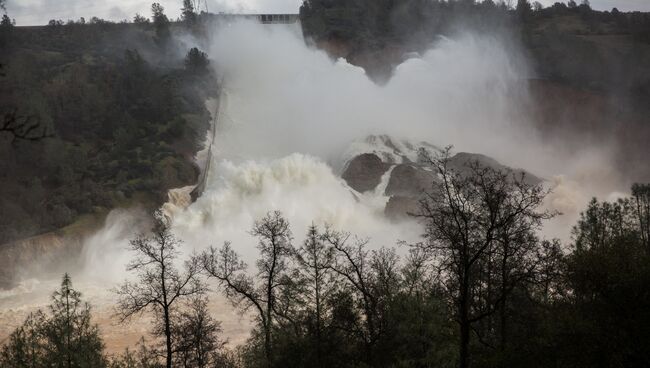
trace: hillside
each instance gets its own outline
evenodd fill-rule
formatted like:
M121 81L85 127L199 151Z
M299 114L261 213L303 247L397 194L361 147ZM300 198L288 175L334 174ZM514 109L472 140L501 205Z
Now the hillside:
M2 27L0 106L5 125L10 119L39 128L29 133L45 139L18 139L10 132L0 132L2 156L0 184L5 195L0 201L0 216L5 219L0 230L0 244L67 226L84 214L100 214L113 207L131 204L135 196L152 206L160 205L168 189L195 183L198 173L192 159L210 118L203 104L207 97L216 93L215 79L208 73L185 68L185 52L189 48L174 37L181 34L201 34L201 27L187 27L181 23L169 23L164 30L151 23L119 24L93 19L88 23L74 22L66 25L56 21L45 27ZM529 11L509 10L487 4L401 2L399 6L391 2L366 3L310 0L301 7L301 21L307 39L336 57L343 57L364 68L373 79L383 84L408 52L422 52L441 35L452 35L462 30L487 30L509 36L515 44L522 44L534 71L530 87L535 121L541 134L552 138L558 130L566 132L567 146L578 135L592 144L617 143L619 168L638 182L650 178L650 170L645 165L645 143L650 137L650 108L646 103L650 98L650 17L643 13L597 12L586 8L559 6Z
M209 125L209 114L204 105L205 100L216 93L215 80L206 69L198 70L185 62L185 55L189 47L176 40L173 34L190 33L180 24L163 34L152 24L115 24L93 19L90 23L53 24L43 27L2 27L3 51L0 55L3 74L0 86L0 108L4 126L17 129L0 131L0 190L3 194L0 200L0 244L57 229L75 222L83 214L104 214L111 208L139 203L148 206L158 206L164 201L168 189L195 183L199 171L192 160Z

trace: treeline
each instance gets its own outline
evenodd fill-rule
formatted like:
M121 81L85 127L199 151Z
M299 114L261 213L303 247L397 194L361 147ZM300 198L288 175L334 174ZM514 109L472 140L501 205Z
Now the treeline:
M615 8L610 11L597 11L592 9L588 0L584 0L579 4L572 0L567 3L557 2L553 5L545 8L540 2L525 0L513 2L486 0L481 1L469 0L382 0L378 1L362 0L349 1L337 0L305 0L300 9L300 17L305 35L312 38L316 41L341 40L352 42L355 47L372 48L382 47L392 43L425 47L440 35L446 35L455 31L460 27L467 27L476 31L530 28L544 19L562 16L579 16L590 24L585 33L630 34L645 42L650 42L650 13L634 12L624 13Z
M329 227L309 226L303 243L296 245L289 222L278 212L272 212L255 223L250 232L257 240L258 257L254 269L249 269L229 243L193 256L179 267L179 243L161 216L150 234L139 236L130 243L135 255L128 269L137 277L116 289L118 315L123 321L145 312L154 317L152 333L155 343L145 344L109 360L104 355L101 344L81 345L83 340L63 339L62 353L51 354L48 341L39 328L32 328L34 316L14 332L2 352L3 367L43 367L17 358L33 338L43 342L35 361L50 359L50 366L71 367L435 367L641 367L650 364L647 348L650 336L650 185L634 185L631 196L612 202L591 201L573 230L572 243L563 248L557 240L545 240L539 234L544 222L556 214L540 210L547 192L541 187L527 184L524 176L470 164L459 173L448 168L448 152L436 157L423 157L440 174L421 201L417 216L425 230L420 242L407 245L403 257L393 248L370 249L370 241ZM234 349L225 348L219 324L207 313L207 279L216 281L222 293L256 322L248 342ZM91 366L74 354L84 352L88 357L103 357ZM96 328L78 331L82 337L89 331L96 335Z
M144 26L121 26L91 20L90 24L75 23L32 28L19 28L3 21L3 51L1 56L0 109L0 190L3 194L0 200L0 244L63 227L75 221L80 215L104 212L108 209L135 201L157 206L165 200L167 189L193 184L198 176L193 157L209 125L210 116L204 105L205 99L216 96L216 80L208 67L209 61L205 53L181 44L174 36L161 6L153 6L154 23ZM183 32L192 32L194 28L188 23Z
M478 27L498 25L503 22L510 22L509 9L505 4L496 4L490 0L480 3L472 1L436 1L406 0L402 1L388 0L371 1L365 0L346 1L342 0L305 0L300 9L300 17L304 34L315 41L349 41L357 48L380 48L392 43L419 45L424 48L439 35L452 31L451 27L462 21L466 24L473 24Z
M156 2L152 3L151 9L152 15L148 18L138 13L130 20L125 19L117 21L108 20L93 16L87 21L83 16L77 20L71 19L64 21L60 19L53 19L49 20L47 25L54 28L65 26L80 26L91 25L108 27L112 27L118 25L135 25L140 28L149 29L155 29L157 37L170 35L170 26L176 25L179 30L189 32L197 36L205 36L205 17L210 14L203 11L198 12L199 2L195 0L182 0L181 17L171 21L164 12L164 8L161 4Z

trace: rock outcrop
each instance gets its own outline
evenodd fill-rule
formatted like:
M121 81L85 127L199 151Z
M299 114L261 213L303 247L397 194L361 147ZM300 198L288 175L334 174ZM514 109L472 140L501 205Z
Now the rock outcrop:
M370 153L365 153L357 156L349 161L341 177L346 181L349 186L358 192L362 193L367 191L374 190L380 182L382 177L390 167L391 165L382 161L376 154Z
M387 217L393 220L398 220L406 217L412 215L417 214L419 209L419 199L415 197L409 196L405 196L395 195L390 197L385 208L384 213Z
M385 195L390 196L406 196L415 197L420 195L425 190L431 187L432 182L437 179L433 172L419 165L411 164L400 164L395 166L391 173L389 181L385 191Z
M425 142L414 144L408 141L396 140L384 135L370 136L361 141L353 143L351 151L355 153L347 162L342 177L352 189L360 193L381 190L383 188L378 189L384 175L390 170L390 176L382 194L388 198L384 212L386 216L392 219L400 219L416 213L423 193L430 188L435 181L439 180L438 175L430 166L418 159L418 152L425 150L432 154L439 149L434 146ZM481 166L488 167L502 171L511 171L516 175L523 175L528 184L534 185L541 183L541 179L521 169L513 169L502 164L490 157L480 154L460 152L449 159L449 168L461 174L469 173L469 165L476 162Z
M481 154L461 152L451 157L449 161L449 168L459 173L464 174L469 173L469 165L473 163L477 163L481 166L490 168L501 171L512 171L513 174L517 176L524 175L524 179L528 184L533 185L540 184L543 180L532 174L524 170L511 168L502 164L490 157Z

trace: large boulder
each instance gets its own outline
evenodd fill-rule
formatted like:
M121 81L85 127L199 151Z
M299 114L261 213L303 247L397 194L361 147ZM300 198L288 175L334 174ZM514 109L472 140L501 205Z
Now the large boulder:
M524 175L525 181L531 185L536 185L542 182L543 180L532 174L522 169L514 169L504 165L492 158L481 154L462 152L460 152L449 159L449 168L461 174L469 173L469 165L476 163L483 167L487 167L501 171L510 171L517 176Z
M419 154L424 150L434 155L441 150L426 142L411 143L405 140L394 139L385 135L373 135L354 143L347 156L351 157L347 162L342 177L352 189L362 193L377 190L381 182L382 176L391 170L383 195L389 197L385 209L386 216L393 219L403 218L418 211L419 201L422 197L423 192L428 191L434 182L440 180L436 171L420 159ZM511 171L516 175L525 175L525 179L530 185L540 184L543 180L521 169L513 169L501 164L493 158L480 154L460 152L449 159L448 168L462 175L470 173L469 165L477 162L480 166L487 167L502 171Z
M437 179L433 172L423 167L410 164L399 164L394 167L391 173L389 181L385 191L385 195L390 196L408 196L417 197L425 190L430 189L432 182Z
M349 161L342 175L342 177L350 187L359 192L364 192L374 190L380 182L382 177L390 167L391 165L382 161L376 154L365 153L357 156Z
M419 202L418 198L413 197L409 196L403 196L395 195L390 197L387 203L385 208L384 213L389 219L396 220L403 219L407 217L411 214L417 214L419 210Z

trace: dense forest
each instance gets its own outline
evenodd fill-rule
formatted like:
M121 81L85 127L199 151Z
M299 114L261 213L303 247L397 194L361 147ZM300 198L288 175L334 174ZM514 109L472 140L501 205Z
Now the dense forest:
M0 190L3 194L0 203L0 244L70 225L82 215L101 214L114 207L130 205L134 200L155 207L165 201L167 189L194 184L199 173L192 160L209 125L209 113L204 105L205 100L216 93L216 82L207 68L207 57L197 50L180 55L178 50L188 49L171 34L198 32L194 24L172 24L159 8L153 23L140 20L135 24L115 24L97 18L67 22L53 21L46 27L15 27L6 14L0 36L2 73L0 87L0 110L2 121L0 132Z

